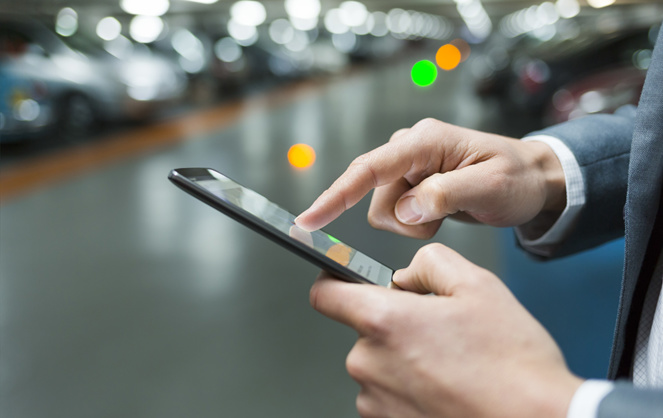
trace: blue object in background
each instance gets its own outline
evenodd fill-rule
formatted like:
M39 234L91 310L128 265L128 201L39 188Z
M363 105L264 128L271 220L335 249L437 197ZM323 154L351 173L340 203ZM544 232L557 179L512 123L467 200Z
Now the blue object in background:
M549 331L562 349L568 365L573 372L584 378L605 378L607 370L616 318L623 267L624 239L617 240L592 250L561 259L543 262L534 260L515 245L515 238L512 229L501 230L503 269L501 277L520 301Z

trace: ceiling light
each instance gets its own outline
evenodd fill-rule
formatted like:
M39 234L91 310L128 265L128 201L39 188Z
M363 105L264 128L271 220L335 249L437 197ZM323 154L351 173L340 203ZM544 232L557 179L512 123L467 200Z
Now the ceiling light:
M64 8L59 11L56 20L56 32L60 35L66 37L73 35L77 31L78 27L78 16L74 9L68 8Z
M320 15L321 7L319 0L285 0L285 9L287 13L291 18L304 19L308 20L311 19L316 19Z
M246 0L242 0L232 4L230 11L231 18L240 24L248 26L257 26L263 23L266 19L266 11L264 6L259 1Z
M149 43L155 41L163 31L164 27L164 23L161 18L154 16L135 16L130 23L130 34L133 39L141 43Z
M116 39L121 33L122 26L118 20L113 17L105 17L99 21L96 27L96 32L99 37L100 38L106 41L110 41Z

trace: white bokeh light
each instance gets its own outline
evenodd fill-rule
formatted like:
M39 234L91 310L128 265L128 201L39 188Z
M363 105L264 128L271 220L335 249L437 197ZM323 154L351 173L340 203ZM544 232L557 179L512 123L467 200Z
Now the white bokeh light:
M352 27L352 30L355 34L360 35L366 35L370 33L373 29L375 25L375 22L373 14L369 14L367 18L363 24L358 26Z
M103 40L107 41L111 41L117 38L121 34L122 26L118 20L113 17L108 16L104 18L99 21L96 27L96 32L97 36Z
M325 27L330 33L335 34L340 34L348 32L349 28L346 24L342 22L340 9L331 9L325 14L324 23Z
M169 0L121 0L120 5L123 10L127 13L135 15L152 16L163 16L169 9L170 5Z
M284 45L291 41L294 37L295 31L293 27L289 21L284 19L277 19L272 22L269 27L269 33L270 37L275 43L279 44Z
M345 53L349 53L353 51L357 45L357 39L355 34L349 31L341 34L332 34L332 42L335 48L339 51Z
M162 19L156 16L144 16L140 15L135 17L131 20L130 27L130 36L136 41L140 43L149 43L158 39L164 28L164 23Z
M580 6L577 0L557 0L555 6L560 16L567 19L572 18L578 15L580 11Z
M56 20L56 32L60 35L66 37L71 36L77 32L78 28L78 15L76 11L71 8L64 8L59 11Z
M387 15L386 23L388 28L390 32L397 34L405 33L409 28L411 24L411 18L408 12L404 10L396 8L389 11Z
M243 53L242 49L236 42L236 41L229 37L225 37L216 42L214 47L215 55L222 61L229 63L238 61L242 57Z
M615 3L615 0L587 0L587 2L591 7L596 8L603 8L611 5Z
M319 21L317 17L308 19L303 19L291 16L290 15L289 19L293 27L298 30L304 31L308 31L317 28Z
M257 26L263 23L266 19L266 10L262 3L250 0L242 0L233 4L230 9L230 13L232 20L233 20L240 24L248 26Z
M371 35L378 37L382 37L388 34L389 30L387 26L387 15L383 12L378 11L372 13L373 23L373 27L370 32Z
M321 9L321 5L319 0L285 0L285 9L289 17L304 20L317 19L320 14Z
M237 41L237 43L243 46L248 46L254 44L258 38L258 34L257 30L255 26L249 26L241 24L236 21L231 19L228 23L227 29L230 36Z
M340 14L340 18L343 23L347 26L352 27L356 27L364 24L369 14L367 10L365 5L357 1L345 1L339 5Z
M204 47L200 39L187 29L178 29L173 35L171 41L174 50L187 59L187 60L197 62L204 60Z
M308 47L309 43L308 37L305 32L299 31L294 31L293 37L290 41L285 44L285 47L289 50L293 52L299 52L303 51Z

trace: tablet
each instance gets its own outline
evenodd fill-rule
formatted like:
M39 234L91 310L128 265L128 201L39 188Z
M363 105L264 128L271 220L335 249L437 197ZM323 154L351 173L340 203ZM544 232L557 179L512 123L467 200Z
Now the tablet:
M241 185L217 171L207 168L182 168L172 170L169 175L169 179L183 190L232 218L306 259L340 279L352 282L389 286L393 275L393 270L372 258L360 252L321 230L309 232L297 227L294 222L295 216L258 193Z

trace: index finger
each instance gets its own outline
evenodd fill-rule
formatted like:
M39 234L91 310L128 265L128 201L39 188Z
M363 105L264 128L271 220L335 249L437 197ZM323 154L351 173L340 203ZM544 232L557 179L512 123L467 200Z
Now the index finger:
M295 223L301 228L308 231L318 230L328 224L357 203L374 188L390 183L404 176L413 164L413 147L407 145L402 142L388 143L355 159L344 173L305 211L296 218Z

